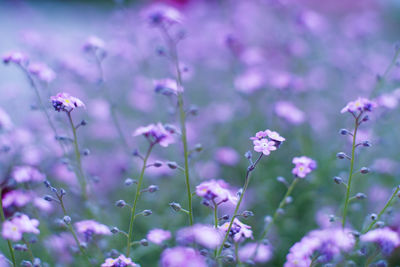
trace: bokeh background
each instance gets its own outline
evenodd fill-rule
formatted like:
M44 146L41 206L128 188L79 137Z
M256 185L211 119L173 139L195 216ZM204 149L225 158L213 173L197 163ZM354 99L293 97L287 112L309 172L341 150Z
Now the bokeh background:
M254 174L243 205L256 214L244 222L252 226L256 239L263 230L265 216L273 213L286 190L275 178L282 176L291 181L292 157L305 155L318 161L318 169L294 189L293 200L268 236L274 248L274 259L262 266L282 266L289 248L310 230L322 227L332 213L339 217L346 188L334 183L332 177L339 175L346 177L348 162L335 160L338 151L349 152L350 138L338 135L339 128L352 128L352 116L339 113L346 103L359 96L375 98L380 107L370 115L371 121L362 126L360 140L369 140L374 146L358 151L356 167L369 166L374 172L354 179L354 192L364 192L369 198L352 204L349 218L354 228L361 228L370 213L379 211L399 181L399 113L398 108L400 72L396 64L382 79L395 54L396 41L400 39L400 1L364 1L225 0L184 0L163 2L176 6L184 16L183 23L174 26L174 34L182 36L178 48L184 71L185 104L198 109L198 115L188 118L189 146L202 145L204 150L191 156L192 187L207 179L222 178L237 189L241 188L248 163L242 155L253 147L249 137L266 128L276 130L287 139L280 149L261 162ZM40 92L44 100L58 92L67 92L82 99L87 107L74 113L75 121L86 120L88 125L78 130L80 147L90 149L90 155L83 158L84 169L90 176L96 211L104 224L126 229L129 223L129 211L115 207L114 202L123 198L131 203L135 190L122 184L127 177L138 178L140 162L129 154L136 148L143 152L147 144L142 137L133 138L132 133L137 127L160 121L178 125L174 102L154 92L153 80L174 77L174 71L162 52L166 47L159 31L149 26L143 18L143 10L155 1L1 1L0 6L0 52L21 51L28 55L31 61L46 63L57 74L50 82L40 82ZM65 202L74 220L82 219L82 208L72 195L79 190L76 178L60 160L60 151L26 78L16 67L1 64L0 69L0 104L11 120L9 127L0 137L0 145L5 149L0 155L0 179L6 179L15 165L34 165L45 173L50 181L72 192ZM153 215L136 219L136 238L143 238L150 229L159 227L175 231L187 223L186 217L171 210L167 203L174 201L186 205L183 174L162 167L146 172L146 185L157 184L161 190L155 194L143 195L138 209L152 209ZM105 83L99 86L99 72L95 61L81 50L88 36L96 36L104 41L107 55L103 62ZM51 266L71 266L68 259L53 257L63 252L52 245L44 246L39 242L32 250ZM162 249L155 246L135 248L135 260L143 266L157 266ZM175 161L183 166L182 147L178 143L165 148L158 147L150 160ZM38 217L52 232L42 232L40 239L49 240L53 234L62 232L53 221L62 215L55 205L49 212L39 212ZM97 241L100 250L105 254L112 248L122 251L125 245L124 236L110 236ZM212 211L200 203L202 199L194 197L194 215L197 222L212 223ZM114 104L128 147L122 146L111 119L110 106ZM70 135L64 116L52 111L48 101L49 111L63 134ZM398 204L388 222L394 227L399 227ZM45 195L46 189L38 184L33 190L37 196ZM11 208L8 213L21 209L33 215L34 207ZM0 241L0 250L7 255L6 242ZM111 105L105 96L104 89L110 93ZM392 264L399 263L400 259L392 257Z

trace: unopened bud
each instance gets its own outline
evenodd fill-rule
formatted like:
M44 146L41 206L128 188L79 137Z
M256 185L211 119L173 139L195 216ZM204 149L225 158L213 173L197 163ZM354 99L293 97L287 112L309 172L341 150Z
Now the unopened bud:
M196 144L195 147L195 151L197 152L201 152L203 150L203 146L200 144Z
M251 217L255 215L254 214L252 211L245 210L241 215L242 216L245 218Z
M365 147L371 147L372 146L370 142L369 141L365 141L361 144Z
M342 135L346 135L349 134L349 131L346 129L342 129L338 132Z
M111 233L115 234L119 233L120 230L116 227L113 227L110 229Z
M178 212L182 210L182 208L180 204L178 203L172 202L168 204L170 205L170 206L174 211Z
M47 195L46 195L42 198L45 200L50 202L54 200L53 199L51 196Z
M155 167L160 167L164 164L160 161L155 161L153 165Z
M21 262L21 266L24 267L33 267L33 264L29 261L24 260Z
M51 185L50 182L46 180L45 179L44 184L48 189Z
M252 152L251 151L247 151L244 156L249 160L252 158Z
M335 176L333 179L336 184L341 184L343 181L341 177Z
M178 166L179 165L175 162L170 162L170 161L166 163L169 168L172 169L176 169Z
M153 193L159 190L159 187L156 185L150 185L147 190L149 193Z
M120 200L116 201L115 205L120 208L121 208L127 205L127 203L123 200Z
M363 193L357 193L356 196L356 198L360 200L365 199L368 197Z
M152 213L152 211L150 210L143 210L142 212L143 216L150 216Z
M71 223L71 218L68 216L64 216L63 219L64 223L68 225Z
M370 169L366 167L362 167L360 171L362 174L366 174L370 172Z
M347 156L344 152L341 152L337 153L336 157L339 159L343 159L347 157Z
M86 148L82 151L82 153L85 157L86 156L90 155L90 150Z
M377 219L377 215L374 213L373 212L370 216L371 220L375 221Z
M133 179L129 178L126 178L124 182L125 186L129 186L135 183L136 185L137 183L137 181Z
M148 246L149 243L148 243L147 239L141 239L140 241L140 245L144 246Z

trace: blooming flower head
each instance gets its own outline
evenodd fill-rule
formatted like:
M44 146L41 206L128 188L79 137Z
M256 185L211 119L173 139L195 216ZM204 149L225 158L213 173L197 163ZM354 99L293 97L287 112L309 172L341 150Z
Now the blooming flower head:
M19 64L23 64L28 62L28 57L24 54L20 52L9 52L2 56L2 58L4 63L7 64L11 62L12 63Z
M264 263L268 261L272 258L272 254L271 247L267 245L262 244L258 245L257 243L249 243L239 249L239 259L243 262L245 262L251 259L258 263ZM257 249L257 253L255 253L256 251L255 250Z
M292 171L292 172L295 176L301 178L305 178L312 170L316 169L317 165L317 163L313 160L311 158L304 156L300 156L302 157L297 157L293 158L292 163L296 165Z
M166 127L160 123L156 123L158 124L151 124L147 126L143 126L138 128L133 134L133 136L143 135L147 138L153 143L159 143L161 146L166 147L170 144L174 143L175 141L173 134L177 132L178 131L171 126Z
M220 163L226 165L233 166L237 164L239 162L240 158L239 154L233 148L227 147L221 147L216 151L215 156L216 160Z
M257 132L255 136L250 138L253 142L255 151L263 153L265 155L269 155L271 151L273 151L277 149L286 139L284 137L280 136L277 132L268 129L266 130Z
M79 99L75 97L71 96L67 93L59 93L55 96L51 96L50 99L55 110L59 112L62 111L69 112L76 108L81 107L85 107L85 104Z
M36 77L41 81L49 83L49 82L53 81L56 77L56 73L49 67L46 64L42 63L30 63L28 69L29 72Z
M183 87L178 85L176 81L168 78L167 79L163 79L157 80L154 81L155 92L158 93L168 96L172 95L176 95L183 92Z
M305 121L305 115L303 111L296 107L293 103L286 101L277 101L275 105L274 110L277 115L278 116L282 118L295 125L299 125Z
M241 242L248 238L253 238L252 233L251 226L244 224L241 222L236 218L235 218L231 227L229 235L234 241L235 242ZM223 231L225 232L228 230L230 222L226 222L222 226L218 227Z
M111 232L107 226L99 223L93 220L85 220L77 222L76 221L75 225L77 232L83 234L86 240L89 240L94 234L97 235L111 235Z
M383 227L385 228L380 228L373 230L370 231L360 237L360 240L364 242L373 242L377 244L381 248L383 253L387 255L391 253L393 249L399 246L400 246L400 239L399 234L388 227Z
M278 148L275 146L275 142L271 141L270 141L267 139L262 139L260 140L254 140L253 142L255 151L258 152L262 153L267 156L268 155L272 152L270 151L274 151Z
M169 248L162 253L161 258L160 266L163 267L207 267L206 261L204 257L198 252L192 248L177 246L179 247Z
M130 258L126 258L125 256L121 254L118 258L114 259L110 258L107 258L103 264L102 263L101 267L118 267L135 266L140 266L132 261Z
M149 23L152 26L169 26L176 23L181 23L183 18L181 13L176 9L170 6L161 4L156 4L149 7L149 8L144 11L143 16Z
M44 181L46 177L45 175L35 168L30 166L15 166L13 170L12 175L13 179L18 183L28 182L32 181L33 182L42 182Z
M147 240L158 245L160 245L166 240L170 239L171 237L171 233L172 232L161 229L151 229L147 235Z
M195 224L195 225L180 229L177 234L177 241L182 244L187 245L185 244L195 243L199 244L205 247L210 249L214 249L222 243L223 237L220 231L211 226L207 225L199 224Z
M236 197L232 195L231 191L229 189L229 185L223 180L215 180L214 179L207 181L203 182L196 187L196 194L201 197L202 197L207 201L214 201L217 205L225 202L229 201L234 204L238 203L237 202L237 198Z
M360 112L361 113L366 111L367 112L373 111L371 110L376 107L376 103L372 101L365 98L358 98L357 100L349 102L341 111L341 113L349 112L352 113Z
M335 257L341 255L341 251L349 252L353 248L355 241L354 237L348 229L336 228L327 228L320 230L315 230L310 232L297 243L292 246L286 258L287 260L284 267L295 267L310 266L312 260L312 256L316 251L320 255L318 260L321 262L326 262L330 261Z
M38 228L37 228L39 224L39 221L35 219L30 219L27 215L23 214L22 215L15 217L9 221L5 221L2 226L2 234L3 238L8 239L15 241L18 241L22 239L23 233L28 233L39 234L40 232Z
M5 208L9 207L13 205L18 207L22 207L26 205L30 202L32 198L31 194L21 190L14 190L9 192L4 195L2 201L3 205Z

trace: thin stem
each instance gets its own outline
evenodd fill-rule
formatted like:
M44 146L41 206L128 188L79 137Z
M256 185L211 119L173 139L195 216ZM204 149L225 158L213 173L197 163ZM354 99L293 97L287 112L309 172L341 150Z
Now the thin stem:
M263 154L261 153L259 157L253 164L248 167L246 174L244 186L237 204L225 235L222 243L217 252L217 253L216 257L220 256L220 255L227 240L235 218L236 218L239 209L247 188L249 184L250 180L250 175L252 171L253 171L260 160L262 158Z
M82 194L84 200L88 200L87 193L87 188L86 179L82 168L81 155L79 149L77 137L76 128L73 122L71 114L71 111L67 112L66 113L69 120L70 124L73 134L73 139L75 155L77 167L78 180L79 180L81 186Z
M30 242L28 242L23 238L22 240L25 244L27 246L27 250L31 259L32 262L34 262L34 258L35 259L29 243Z
M215 229L218 229L218 206L214 199L211 201L213 201L214 207L214 225ZM217 249L215 249L214 254L215 257L217 254Z
M386 69L384 73L377 82L372 92L371 91L371 96L375 96L376 92L383 86L388 75L392 69L396 64L396 62L398 58L400 55L400 49L396 49L396 51L390 63Z
M239 243L237 242L235 242L235 254L236 262L240 267L241 263L239 257L238 249L239 247Z
M147 161L154 145L154 143L151 143L143 160L143 163L138 183L135 197L131 210L131 216L130 220L128 236L127 241L127 250L126 257L130 258L130 247L131 241L133 237L133 224L135 217L135 213L138 199L140 195L141 186L143 181L144 174L146 167Z
M380 253L380 250L378 249L376 249L375 252L370 255L367 259L365 265L365 267L369 267L369 266L373 261Z
M355 117L355 122L353 135L352 148L352 154L351 159L349 176L347 184L347 189L344 207L343 213L342 224L342 228L346 227L345 226L347 213L350 195L351 183L353 175L354 167L355 154L356 144L356 140L357 132L359 125L359 119L362 113L362 112L358 115L360 116Z
M186 186L188 198L189 223L189 224L193 226L193 217L192 202L190 185L189 172L189 154L187 141L186 122L186 113L184 109L184 103L182 93L178 92L177 94L180 119L181 137L183 145L184 155L184 169ZM178 91L182 88L182 84L181 73L179 65L179 60L178 53L175 41L171 37L168 32L165 26L161 26L161 31L163 34L165 39L168 44L171 54L173 60L175 65L177 78L176 76L177 87Z
M391 204L394 198L396 197L400 190L400 187L398 186L389 199L383 208L379 213L376 219L377 220L372 221L368 227L363 233L364 234L371 230L373 226L374 226L376 222L380 220L381 216L384 214L387 209Z
M8 246L12 261L13 267L16 267L16 261L15 257L14 250L13 248L10 240L7 240ZM1 222L4 222L6 219L4 213L2 201L2 190L0 187L0 214Z

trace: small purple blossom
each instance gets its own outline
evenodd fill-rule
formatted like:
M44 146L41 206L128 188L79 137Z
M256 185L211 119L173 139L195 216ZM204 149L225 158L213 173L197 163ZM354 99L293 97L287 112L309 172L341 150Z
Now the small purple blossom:
M17 183L32 182L42 182L46 179L46 175L42 173L38 170L35 168L31 166L15 166L12 173L12 177Z
M2 58L4 63L7 64L11 62L11 63L20 64L26 64L28 61L28 57L24 54L23 53L14 51L15 52L9 52L4 55L3 56Z
M367 112L373 111L371 110L376 107L376 103L372 101L365 98L358 98L357 100L349 102L341 111L341 113L349 112L352 113L368 111Z
M169 96L170 95L178 95L178 94L183 92L184 91L183 87L178 85L176 81L172 79L167 78L165 79L156 80L152 83L154 83L155 92L158 93Z
M56 77L56 73L49 67L46 64L42 63L30 63L28 67L28 71L34 76L37 77L40 81L48 83L52 82Z
M215 159L220 163L226 165L233 166L237 164L239 162L240 158L239 154L233 148L227 147L221 147L220 149L219 147L215 154Z
M55 96L51 96L50 99L55 110L59 112L62 111L69 112L76 108L83 107L84 109L85 105L80 99L79 99L75 97L71 96L67 93L59 93Z
M3 207L7 208L13 205L18 207L22 207L26 205L30 202L32 198L31 194L21 190L14 190L5 194L2 199Z
M169 248L162 253L161 258L160 266L163 267L207 267L206 261L204 257L198 252L192 248L177 246L179 247Z
M231 227L229 235L234 241L235 242L241 242L248 238L253 238L251 227L251 226L244 224L241 222L236 218L235 218ZM218 228L225 232L228 230L229 226L229 222L227 222Z
M162 4L154 4L144 10L143 15L144 19L148 21L148 23L152 26L169 26L177 23L181 23L183 18L182 14L176 9L170 6Z
M296 165L292 171L292 172L295 176L300 178L304 178L315 169L316 169L317 165L316 161L310 158L305 156L300 156L302 157L297 157L293 158L292 163Z
M239 259L243 262L245 262L252 259L255 262L260 263L264 263L269 261L272 257L272 251L270 246L262 244L258 245L257 243L248 243L239 249ZM255 253L256 248L257 249L257 253L255 255Z
M383 253L387 255L391 253L393 249L399 246L400 246L400 239L399 234L388 227L383 227L385 228L380 228L372 230L365 234L360 237L361 242L372 242L377 244L381 248Z
M159 143L161 146L166 147L171 144L175 142L175 139L173 135L173 134L177 132L169 127L168 128L168 129L163 125L160 123L156 123L158 124L151 124L147 126L143 126L138 128L133 134L133 136L136 136L143 135L147 138L153 143Z
M166 230L160 229L153 229L151 230L150 230L146 237L148 241L149 241L155 244L160 245L166 240L167 240L171 238L171 232Z
M227 183L223 180L215 180L214 179L207 181L203 182L197 186L196 187L196 194L201 197L208 201L213 201L218 205L225 202L229 201L234 204L238 203L237 202L237 197L233 195L229 189L229 184Z
M177 234L177 242L181 244L186 245L192 243L196 243L200 245L210 249L214 249L222 243L223 237L221 232L212 226L200 224L195 224L195 225L188 227L180 229Z
M250 140L253 140L254 147L254 151L262 153L267 156L271 153L269 152L276 150L286 139L283 137L277 132L268 129L266 130L257 132L255 136L254 137L250 137Z
M3 238L8 239L15 241L17 241L21 240L24 233L28 233L39 234L40 232L38 228L37 228L39 224L39 221L35 219L30 219L27 215L23 214L22 215L15 217L10 220L4 222L2 226L2 234Z
M298 125L304 122L305 120L305 116L304 112L296 107L293 103L286 101L280 101L275 104L275 113L280 117L284 119L293 124Z
M76 222L75 225L77 232L82 234L84 235L86 239L90 239L91 236L95 234L96 235L111 235L111 232L107 226L103 224L97 222L93 220L84 220L82 221Z
M132 261L130 258L128 258L121 254L118 258L115 259L111 258L107 258L103 264L102 263L101 267L118 267L135 266L140 266Z
M274 141L270 141L267 139L263 139L259 140L255 140L253 141L254 147L254 151L262 153L267 156L272 152L270 151L274 151L277 149Z

